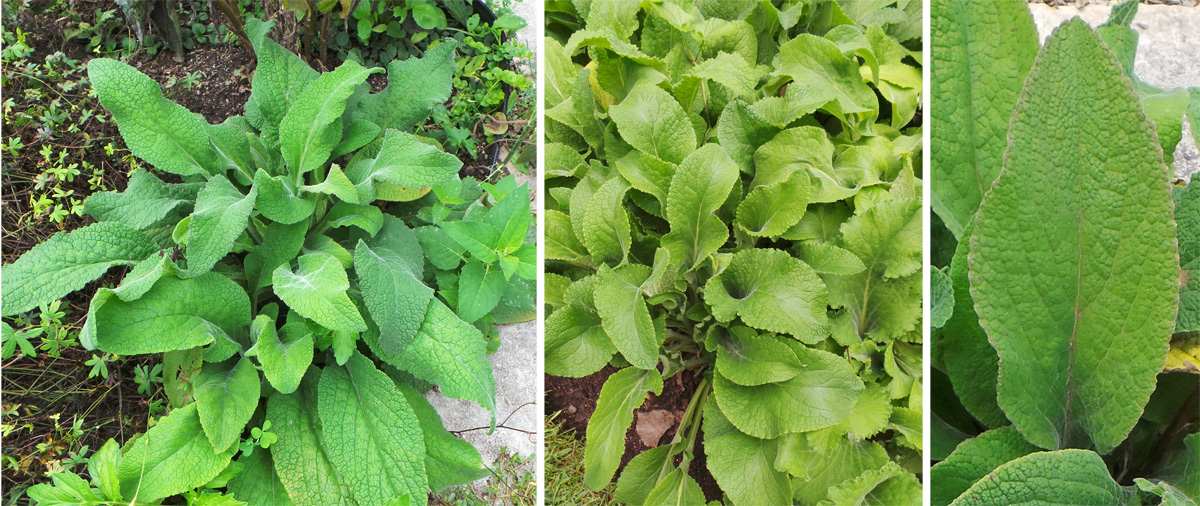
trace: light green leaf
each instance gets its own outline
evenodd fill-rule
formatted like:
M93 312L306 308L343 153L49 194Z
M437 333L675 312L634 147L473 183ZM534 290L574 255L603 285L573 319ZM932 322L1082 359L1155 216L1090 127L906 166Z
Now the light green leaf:
M281 120L279 130L282 153L287 164L293 174L303 174L322 166L341 139L342 129L342 117L347 101L356 86L364 81L371 74L384 71L378 68L367 69L352 61L346 61L332 72L323 74L305 87L303 91L290 100L291 106Z
M568 215L560 211L546 209L544 218L546 231L545 236L545 260L559 260L590 265L588 251L575 235Z
M866 266L860 258L848 250L831 244L813 241L805 241L798 246L797 257L819 274L855 275L864 271Z
M257 197L257 187L252 188L245 196L222 175L217 175L209 180L199 192L188 230L186 251L188 262L187 277L194 277L210 271L214 265L233 249L234 242L245 229Z
M1002 464L1037 451L1038 448L1028 443L1012 425L985 432L976 437L964 441L944 460L930 468L931 496L932 504L940 506L948 504L974 484L989 474Z
M704 286L704 297L718 320L728 322L738 315L747 325L768 331L787 333L804 342L811 344L821 341L830 334L831 328L826 315L828 292L823 282L810 267L780 249L751 249L735 253L728 267L720 274L710 279Z
M119 473L120 465L123 459L120 446L114 439L110 439L89 458L87 467L93 483L101 492L107 498L114 501L120 501L121 495Z
M342 171L336 163L329 167L325 180L321 184L300 186L300 190L337 196L341 200L351 204L359 204L358 195L354 185Z
M891 199L877 204L866 211L852 217L842 227L844 247L858 256L868 268L868 274L880 276L885 280L906 276L919 271L922 264L922 217L920 201L915 199Z
M658 361L658 351L664 336L656 330L640 287L650 275L650 267L638 264L627 264L616 269L602 268L595 283L594 296L595 308L601 319L605 333L611 338L612 343L633 366L642 369L653 369Z
M795 355L788 346L781 341L781 337L751 334L739 335L730 333L728 339L722 340L716 354L716 367L726 379L743 386L753 386L784 381L795 377L800 372L800 365L795 359Z
M424 254L436 268L446 270L455 270L464 260L463 255L467 250L444 231L434 226L422 226L412 229L419 242Z
M495 263L499 258L497 251L501 231L487 223L471 221L447 221L439 224L440 228L469 252L476 259L485 263Z
M601 390L594 413L588 424L585 442L585 469L584 482L592 491L598 491L608 485L616 471L625 448L625 434L633 421L633 411L643 403L647 393L661 394L663 386L662 378L657 371L632 368L624 368L609 376Z
M691 270L719 248L729 239L729 227L714 213L726 200L740 174L738 167L724 150L718 144L707 144L686 157L673 176L668 196L666 217L670 225L670 233L662 237L662 244L671 251L671 257L679 261L685 271Z
M868 471L879 469L889 461L888 453L879 442L867 440L850 441L844 436L836 436L825 431L809 433L792 433L782 438L776 465L793 476L793 496L799 504L816 504L825 499L833 488Z
M296 257L303 247L308 226L307 221L301 221L290 225L274 222L268 225L262 233L262 241L247 255L243 261L247 277L252 288L261 288L271 285L273 273L279 266L286 264Z
M366 326L361 316L347 295L349 284L345 270L337 259L329 254L305 254L298 258L298 270L292 271L287 264L278 267L273 274L274 292L291 308L301 315L312 320L329 329L351 332L358 332L366 330Z
M776 75L788 78L792 81L834 90L834 99L821 107L836 117L853 130L860 133L871 133L871 126L878 114L879 106L874 93L863 81L859 74L857 62L846 57L833 42L810 34L801 34L780 47L780 65Z
M948 0L931 2L930 23L930 42L932 55L930 93L945 105L932 109L930 137L937 149L932 151L932 208L955 235L960 238L1001 169L1007 144L1009 121L1038 50L1037 32L1028 6L1021 2L989 2L970 4Z
M276 323L267 315L260 313L253 322L251 333L256 343L250 355L257 356L262 366L264 376L276 390L284 394L290 394L298 388L313 359L314 336L302 322L289 322L277 330Z
M108 58L97 58L88 62L88 76L102 105L112 112L122 138L132 153L155 167L168 172L185 176L196 174L210 175L218 173L218 161L206 130L208 125L203 117L164 98L158 83L129 65Z
M210 273L193 279L180 279L170 275L162 278L140 298L128 302L120 300L111 290L101 288L93 299L84 333L94 335L96 347L106 352L125 355L167 352L200 346L241 331L250 323L250 302L244 290L232 280L219 274ZM81 336L81 341L86 342L87 337Z
M941 328L951 317L955 306L953 284L949 275L942 269L933 268L930 273L931 293L931 323L934 328Z
M1152 126L1144 118L1118 62L1086 23L1076 20L1059 27L1044 47L1012 120L1005 169L979 210L969 255L971 291L980 322L999 355L998 403L1015 425L1033 444L1045 448L1090 447L1107 454L1129 434L1154 388L1175 322L1152 316L1175 314L1178 274L1168 175ZM1067 76L1088 76L1091 84L1082 88L1065 85ZM1071 137L1046 138L1045 131L1069 132Z
M436 493L448 487L469 483L490 475L489 470L483 468L482 459L478 451L468 442L453 436L444 426L441 418L431 404L408 384L396 383L396 387L402 394L415 413L421 426L425 447L425 466L428 476L429 488Z
M622 177L614 177L605 182L592 196L584 212L584 227L585 233L581 238L595 262L603 262L611 260L625 261L631 246L630 226L628 214L623 206L625 195L631 186Z
M403 60L393 60L388 66L388 84L381 92L366 96L359 102L358 113L364 119L374 123L384 130L392 129L407 131L420 124L428 117L432 106L443 103L451 96L452 78L456 69L455 60L456 43L450 39L444 39L439 43L428 48L420 58L412 56Z
M673 96L655 85L642 84L635 87L621 103L610 107L608 111L623 139L635 148L665 161L678 164L696 149L696 135L685 112Z
M1085 505L1107 506L1127 504L1128 494L1114 482L1101 458L1092 451L1068 449L1056 451L1032 453L1003 464L973 485L955 500L952 505L979 505L984 506L1022 504L1087 506ZM1032 482L1045 484L1037 487L1028 486Z
M332 228L340 228L354 226L366 232L372 237L376 235L383 224L383 213L377 206L353 204L345 202L337 202L326 212L325 219Z
M1178 245L1181 283L1179 295L1180 300L1175 332L1200 331L1200 178L1197 182L1185 187L1177 187L1173 192L1177 225ZM1199 96L1193 100L1200 100Z
M682 448L672 445L668 445L649 449L633 457L626 465L617 481L613 499L622 503L633 504L644 504L647 498L656 486L675 470L673 459L674 455L682 452Z
M67 233L58 233L25 253L16 261L3 267L3 312L5 316L19 314L55 300L83 287L89 282L101 276L113 266L125 265L131 266L152 255L157 249L156 245L144 234L124 224L112 222L102 222L77 229Z
M427 487L424 438L415 412L387 375L375 368L371 360L355 352L344 367L328 366L324 368L319 381L317 403L325 446L330 462L339 469L355 469L343 476L356 502L364 506L382 506L396 496L409 495L417 505L427 504Z
M721 410L733 425L746 434L762 439L773 439L789 432L812 431L840 423L848 417L864 386L845 359L831 353L798 345L792 347L801 367L796 376L785 381L750 387L737 385L718 372L713 376L714 396Z
M130 176L128 185L125 192L98 192L91 195L84 203L84 213L95 217L98 222L113 221L122 223L139 230L144 230L165 218L172 212L177 210L190 211L195 202L197 194L202 185L193 183L177 184L166 184L147 170L137 170Z
M278 144L280 123L289 109L290 105L306 86L318 78L320 74L314 70L301 58L272 40L268 35L275 22L263 22L258 19L249 19L246 23L245 30L252 43L258 62L251 84L251 97L247 104L247 119L263 133L264 144ZM256 120L252 111L258 111L260 121Z
M201 424L215 451L222 452L239 441L242 432L258 405L260 386L259 376L251 361L241 357L236 363L212 363L205 365L194 380L193 389Z
M704 494L696 481L682 469L674 469L651 491L644 504L648 506L686 506L700 504L704 504Z
M741 55L719 52L717 56L699 63L688 72L690 76L710 80L726 87L737 96L747 95L753 92L764 73Z
M830 490L828 500L821 505L844 506L887 506L903 504L919 504L921 500L921 485L915 476L907 472L895 462L888 462L882 468L865 472L857 478L844 482Z
M227 466L235 451L234 447L222 452L214 452L213 447L202 429L195 403L174 410L167 416L162 418L142 436L134 439L128 443L119 471L122 496L140 503L149 503L199 487L218 475Z

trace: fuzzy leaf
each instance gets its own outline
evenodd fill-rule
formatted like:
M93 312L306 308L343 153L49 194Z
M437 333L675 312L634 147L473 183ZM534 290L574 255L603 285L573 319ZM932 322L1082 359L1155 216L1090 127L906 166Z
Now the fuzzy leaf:
M360 314L347 295L349 284L346 272L337 259L328 254L308 254L299 257L297 270L291 270L289 265L281 265L273 273L273 290L291 308L301 315L329 329L353 332L366 331L366 326Z
M691 270L719 248L729 239L729 227L713 213L724 203L740 173L738 167L718 144L707 144L686 157L673 176L669 191L666 213L671 231L662 238L662 244L671 251L671 257L680 262L685 270Z
M235 241L245 229L257 197L257 187L251 189L245 196L223 176L219 175L210 179L199 192L188 229L187 252L188 265L187 276L192 277L209 272L216 263L232 251Z
M1084 506L1088 505L1107 506L1128 504L1129 494L1121 489L1113 480L1100 456L1087 450L1068 449L1048 452L1036 452L1013 460L1001 465L973 485L955 500L952 505L979 505L983 506L1021 504L1062 505ZM1029 486L1030 482L1044 484L1036 487Z
M657 371L632 368L624 368L609 376L601 390L594 413L588 424L585 442L585 466L584 483L595 492L607 486L613 477L625 448L625 434L633 421L633 411L643 403L647 393L661 394L663 386L662 378Z
M194 380L193 389L201 424L215 451L223 452L237 442L258 405L260 387L259 376L251 361L241 357L236 363L215 363L206 364Z
M719 275L709 280L704 287L704 300L712 306L713 316L725 323L738 316L748 325L768 331L787 333L804 342L811 344L816 343L828 336L831 330L826 315L828 293L823 282L807 264L793 258L782 250L766 249L753 249L735 253L728 267Z
M203 431L195 403L174 410L167 416L162 418L143 435L130 441L127 445L119 470L122 496L132 498L139 502L148 503L199 487L218 475L229 463L235 451L233 447L225 451L216 452Z

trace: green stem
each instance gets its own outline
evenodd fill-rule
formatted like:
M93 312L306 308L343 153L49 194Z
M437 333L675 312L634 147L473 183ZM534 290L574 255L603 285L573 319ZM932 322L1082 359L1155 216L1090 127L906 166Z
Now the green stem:
M704 379L697 387L697 389L689 403L687 410L692 413L685 413L686 428L688 433L686 438L687 446L681 460L680 467L686 474L693 456L693 452L698 432L703 416L703 405L706 403L708 396L711 391L708 384L708 380ZM679 431L676 434L676 440L679 436L679 433L685 430L685 425L681 424Z

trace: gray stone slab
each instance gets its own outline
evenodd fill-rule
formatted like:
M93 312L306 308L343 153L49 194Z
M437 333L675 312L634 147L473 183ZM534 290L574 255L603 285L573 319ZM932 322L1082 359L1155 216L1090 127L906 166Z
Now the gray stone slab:
M1200 87L1200 6L1195 8L1189 0L1178 5L1141 5L1132 25L1139 34L1138 51L1135 62L1135 73L1143 81L1159 88ZM1030 4L1031 11L1043 42L1058 25L1077 16L1094 27L1106 21L1111 10L1111 5L1096 4L1079 7L1073 5L1055 6L1044 4ZM1188 125L1185 121L1183 139L1177 147L1175 154L1175 170L1180 177L1188 177L1200 171L1200 153Z

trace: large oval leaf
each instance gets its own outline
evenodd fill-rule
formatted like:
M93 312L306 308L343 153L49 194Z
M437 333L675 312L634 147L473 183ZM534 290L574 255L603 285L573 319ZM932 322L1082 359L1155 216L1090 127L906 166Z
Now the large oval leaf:
M1177 306L1178 261L1168 175L1156 137L1115 57L1085 23L1077 19L1057 29L1039 56L1013 119L1005 169L980 207L969 255L971 291L981 324L1000 357L998 404L1029 441L1044 448L1085 447L1108 453L1129 434L1155 386L1155 377L1163 366Z

